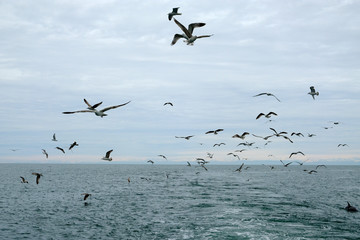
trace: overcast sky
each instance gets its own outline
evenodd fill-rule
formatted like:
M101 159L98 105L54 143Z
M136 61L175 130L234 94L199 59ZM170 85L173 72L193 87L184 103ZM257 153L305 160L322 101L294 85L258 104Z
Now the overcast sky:
M152 1L78 0L20 0L16 1L0 1L0 114L0 163L19 162L27 163L146 163L150 158L155 164L166 163L185 164L207 156L207 152L215 154L209 163L246 164L280 164L280 160L335 164L360 164L360 145L358 138L360 131L360 14L360 1L344 0L295 1L259 0L225 1L176 1L156 0ZM171 47L173 35L182 31L167 15L174 7L180 7L181 16L174 17L184 25L196 22L205 22L205 26L194 30L195 35L214 34L209 38L198 39L192 47L180 40ZM84 97L92 104L104 102L98 109L131 101L128 105L108 111L108 116L101 118L92 113L62 114L62 112L86 109ZM281 137L272 137L270 143L251 135L267 136L273 133L270 127L280 131L287 131L293 143ZM279 116L255 119L260 112L266 113L275 111ZM113 162L105 162L100 159L112 148ZM282 102L270 96L252 97L261 92L274 93ZM314 101L308 93L313 85L319 94ZM231 138L235 134L241 134L246 131L250 133L244 140ZM227 154L244 148L239 160ZM255 142L252 147L236 146L244 141ZM225 129L217 135L204 133L219 128ZM306 156L296 155L289 159L290 152L302 151ZM69 152L68 147L75 141L80 145ZM291 132L302 132L305 137L290 136ZM189 140L174 137L195 135ZM50 154L48 160L42 153L43 148ZM50 141L55 132L58 142ZM223 141L226 146L212 147ZM164 102L172 102L173 106L163 106ZM65 154L56 149L57 146L64 148ZM159 154L165 155L168 160L162 159ZM337 144L348 144L342 148ZM308 133L317 135L310 138Z

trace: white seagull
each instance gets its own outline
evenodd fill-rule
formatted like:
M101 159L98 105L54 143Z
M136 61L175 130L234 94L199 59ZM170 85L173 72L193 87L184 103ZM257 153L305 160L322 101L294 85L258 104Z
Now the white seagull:
M172 17L176 15L182 15L182 13L178 13L178 11L179 7L175 7L177 8L173 8L172 11L173 12L168 13L168 18L170 22L172 18Z
M256 95L252 96L254 97L261 96L263 95L272 96L278 100L280 103L280 101L276 96L271 93L261 93Z
M213 35L203 35L199 36L193 35L193 32L194 28L199 27L205 26L207 24L203 23L192 23L186 28L179 22L174 18L174 22L179 26L184 33L185 34L175 34L173 39L171 43L171 45L174 45L180 38L184 38L186 39L185 42L187 42L187 45L193 45L195 40L199 38L210 37Z
M107 114L105 114L105 110L106 111L120 107L126 105L132 101L129 101L123 104L112 106L105 108L101 110L97 110L94 106L96 107L100 105L101 103L96 104L92 106L91 105L87 103L86 99L84 99L84 102L89 106L88 109L89 110L83 110L68 112L63 112L63 114L70 114L86 112L92 112L96 115L102 117L107 116Z
M110 155L113 150L109 150L108 152L107 150L105 157L101 158L103 159L101 160L112 161L112 157L111 159Z
M310 92L308 94L312 96L315 101L315 95L318 96L319 94L319 92L316 92L314 86L311 86L310 88Z

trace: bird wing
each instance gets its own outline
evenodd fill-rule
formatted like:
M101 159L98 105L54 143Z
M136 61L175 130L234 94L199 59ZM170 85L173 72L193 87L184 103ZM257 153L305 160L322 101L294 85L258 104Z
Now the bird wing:
M267 93L262 93L252 96L255 97L263 95L267 95Z
M256 118L257 119L261 118L259 117L266 115L264 113L260 113Z
M83 99L86 105L90 108L92 108L92 107L85 98Z
M175 34L171 43L171 45L177 44L175 43L181 38L186 38L181 34Z
M191 23L190 25L189 23L188 30L190 33L191 35L193 32L194 28L198 27L202 27L206 25L205 23Z
M103 112L107 111L111 109L113 109L126 105L132 101L129 101L123 104L112 106L102 109L101 112Z
M270 112L266 115L268 116L273 115L277 116L278 115L274 112Z
M101 102L98 103L90 107L92 108L93 109L94 109L101 105L103 103Z
M310 89L311 93L315 93L315 89L314 86L311 86Z
M174 18L174 21L181 29L186 35L188 38L191 38L192 36L191 32L187 29L179 22Z
M57 147L55 148L61 151L65 154L65 153L64 149L60 147Z
M198 38L204 38L213 36L213 34L211 35L202 35L196 37Z
M94 112L91 110L79 110L79 111L65 112L61 112L64 114L72 114L76 113L89 112Z
M110 150L106 152L106 158L109 158L111 153L113 150Z
M175 7L177 8L173 8L172 13L177 13L179 8L180 7Z
M277 131L273 128L268 128L271 130L275 132L276 135L277 133Z

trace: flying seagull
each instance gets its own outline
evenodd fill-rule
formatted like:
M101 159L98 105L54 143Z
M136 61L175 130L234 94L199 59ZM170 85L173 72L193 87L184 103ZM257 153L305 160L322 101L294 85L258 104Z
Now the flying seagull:
M64 149L60 147L57 147L55 148L61 151L65 154L65 153Z
M199 38L209 37L213 35L203 35L199 36L193 35L193 32L194 28L198 27L202 27L206 25L205 23L192 23L186 28L179 22L174 18L174 22L179 26L184 33L185 34L175 34L173 39L171 43L171 45L174 45L180 38L184 38L186 39L185 42L187 42L187 45L193 45L195 40Z
M242 135L236 134L232 136L232 138L236 138L245 139L246 135L250 135L249 134L248 132L243 132Z
M187 161L187 166L191 167L191 165L189 161Z
M176 15L182 15L182 13L178 13L178 11L179 7L175 7L177 8L173 8L172 11L173 12L168 13L168 18L170 22L172 18L172 17Z
M240 173L244 165L244 163L242 163L240 167L234 171L238 171Z
M146 162L153 164L155 163L151 160L149 160Z
M349 146L346 144L338 144L338 147L343 146Z
M212 133L216 135L220 132L224 130L225 129L217 129L215 130L208 131L204 134L211 134Z
M271 93L261 93L256 95L252 96L254 97L261 96L263 95L272 96L278 100L280 103L280 101L276 96Z
M286 164L281 160L280 159L281 163L285 166L283 167L287 167L293 162L286 163Z
M83 193L80 195L84 195L83 201L84 199L84 201L90 196L92 195L88 193Z
M103 157L100 159L108 161L112 161L112 157L111 159L110 155L113 150L114 149L107 151L105 157Z
M163 159L167 160L166 156L162 155L157 155L160 157L165 158Z
M167 102L163 104L164 106L167 105L173 106L173 103L169 102Z
M266 114L262 113L258 114L259 115L255 118L258 119L262 116L265 116L266 118L270 118L272 114L273 115L277 116L277 114L275 112L270 112Z
M26 181L24 177L20 176L20 177L22 181L22 183L28 183L27 179Z
M78 146L77 142L75 141L70 145L69 149L70 151L73 147Z
M42 149L42 153L47 157L45 158L48 158L48 154L45 149Z
M57 141L55 133L54 132L52 139L52 141Z
M319 92L316 92L314 86L311 86L310 88L310 92L308 94L312 96L315 101L315 95L318 96L319 94Z
M131 102L132 101L129 101L123 104L112 106L105 108L101 110L98 110L94 108L89 103L88 106L89 106L87 110L83 110L67 112L63 112L63 114L70 114L86 112L92 112L96 115L102 117L107 116L107 114L105 114L106 111L120 107L124 106ZM84 99L84 102L87 103L86 99ZM97 104L100 105L100 104L101 103Z
M32 175L36 175L36 184L39 184L39 180L41 176L44 176L40 173L33 172Z
M294 155L298 154L302 154L304 156L306 155L300 151L296 152L294 152L290 154L289 158L290 158Z
M226 145L226 144L222 142L223 143L214 144L213 147L217 146Z
M190 135L192 136L181 137L175 136L175 138L183 138L187 140L188 140L195 135Z

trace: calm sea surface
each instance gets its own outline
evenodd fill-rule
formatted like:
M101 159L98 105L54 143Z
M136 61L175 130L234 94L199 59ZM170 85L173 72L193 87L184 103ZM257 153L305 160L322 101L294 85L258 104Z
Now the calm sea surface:
M330 166L318 168L317 173L309 174L302 169L312 170L315 166L276 166L273 171L267 166L253 166L240 173L234 171L238 166L216 166L208 165L208 171L196 166L191 167L175 165L105 165L0 164L0 239L360 239L360 212L350 213L344 210L347 200L360 210L360 166ZM37 186L32 172L38 172L44 174ZM81 194L86 192L92 194L85 202ZM21 184L20 176L25 177L30 183Z

